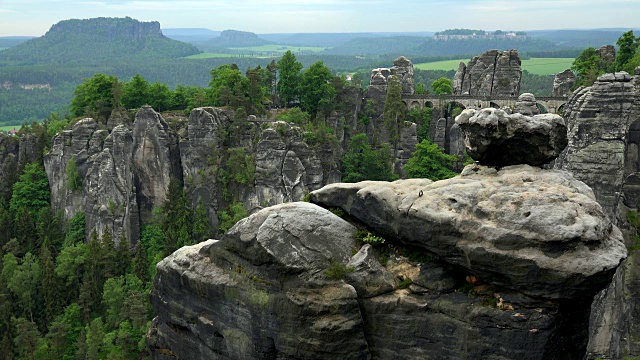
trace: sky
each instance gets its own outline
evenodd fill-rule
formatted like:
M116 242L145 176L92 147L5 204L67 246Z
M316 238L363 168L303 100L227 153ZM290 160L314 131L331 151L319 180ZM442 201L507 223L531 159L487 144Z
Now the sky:
M97 17L129 17L143 21L159 21L162 28L206 28L218 31L230 29L263 33L364 32L405 32L438 31L455 28L491 30L529 30L583 28L636 28L640 26L640 0L523 0L515 1L493 0L245 0L6 0L0 0L0 36L15 36L19 35L42 36L54 23L71 18L83 19Z

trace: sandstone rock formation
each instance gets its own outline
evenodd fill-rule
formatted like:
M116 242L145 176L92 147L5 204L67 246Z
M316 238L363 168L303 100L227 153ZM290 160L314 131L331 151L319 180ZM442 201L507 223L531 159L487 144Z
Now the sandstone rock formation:
M635 235L627 220L627 212L638 210L639 189L638 185L640 138L638 134L640 114L640 77L621 73L601 75L591 87L577 89L570 98L566 106L565 117L567 121L569 142L568 146L555 163L556 168L568 170L591 187L597 199L609 217L631 236ZM633 253L618 270L611 285L596 297L592 307L588 359L603 358L613 359L640 355L640 332L634 324L638 323L640 305L635 297L629 295L640 291L638 270L640 266L638 255ZM604 53L616 54L609 50Z
M229 204L228 194L222 194L218 170L226 164L230 149L242 149L255 167L254 181L234 190L237 198L248 211L256 211L265 206L301 200L304 194L317 189L328 183L340 180L339 163L340 152L326 144L310 146L304 140L302 129L283 122L259 123L254 116L234 124L234 112L215 108L195 108L188 119L173 118L174 128L150 107L143 107L137 113L132 124L128 121L126 113L114 111L107 123L111 130L101 129L95 120L89 118L81 120L55 137L51 151L45 157L45 168L49 178L54 210L62 210L67 220L82 210L85 214L87 226L87 238L95 229L99 237L107 228L118 242L123 235L133 246L138 242L140 225L150 223L152 210L164 204L171 179L184 183L185 189L194 207L200 199L206 204L212 230L217 227L217 213ZM75 162L82 185L77 188L70 188L66 169L71 160ZM398 164L406 162L412 150L408 144L399 151ZM408 126L403 138L415 136L415 127ZM25 156L32 156L35 151L31 150ZM17 156L11 163L17 163Z
M472 164L459 177L435 183L424 179L331 185L312 193L312 200L326 207L338 207L386 240L385 247L359 246L354 238L357 228L314 204L290 203L263 209L235 225L223 239L180 249L158 265L158 274L150 297L157 315L147 336L153 359L211 358L256 359L342 358L349 359L438 358L548 359L559 354L578 359L585 351L590 298L610 281L614 270L626 254L619 230L609 222L588 188L565 172L544 170L524 165L497 170Z
M638 146L640 139L636 139L636 129L640 128L637 121L640 114L640 88L637 77L633 77L624 72L601 75L591 87L577 89L567 103L565 113L568 130L568 146L555 163L555 167L567 170L592 187L596 197L611 219L624 220L625 216L620 217L617 212L618 206L624 202L621 196L626 179L638 171ZM636 208L637 204L627 203L628 208Z
M456 124L461 128L468 154L475 160L483 164L493 166L501 166L521 164L541 165L555 159L567 145L567 129L563 118L554 114L548 114L536 115L531 117L518 113L510 115L499 109L487 108L478 111L471 109L464 110L456 119Z
M519 95L520 89L520 82L522 74L520 58L516 50L500 52L497 50L489 50L481 55L472 58L466 66L461 62L454 78L453 86L455 95L485 96L490 97L514 97Z
M576 75L569 69L567 69L562 72L556 74L554 78L553 88L552 92L552 96L556 97L567 96L571 95L571 89L574 84L576 80Z
M616 52L615 47L612 45L605 45L596 50L596 53L599 58L600 56L601 61L611 63L615 62Z
M412 62L405 57L402 56L394 60L394 66L391 68L378 68L372 70L369 92L367 93L368 97L376 97L372 95L386 95L386 88L391 76L397 77L403 89L403 95L413 95L415 91L414 68Z
M537 105L537 102L534 95L530 93L522 93L518 98L514 106L513 111L515 113L519 113L523 115L530 116L536 115L540 114L540 110Z

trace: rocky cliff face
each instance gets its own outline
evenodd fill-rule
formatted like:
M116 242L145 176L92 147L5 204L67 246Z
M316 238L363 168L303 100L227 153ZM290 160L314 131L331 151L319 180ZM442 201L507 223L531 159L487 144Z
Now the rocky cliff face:
M395 60L393 68L381 68L372 70L370 86L364 95L362 107L369 107L371 112L372 119L370 124L364 130L370 138L378 138L379 141L388 142L388 136L386 128L384 124L384 105L386 100L388 84L392 77L397 77L400 81L402 88L402 95L413 95L415 91L414 68L412 62L405 57L401 56ZM399 125L399 140L394 149L394 171L401 176L406 175L403 168L414 151L418 142L416 129L416 125L408 122Z
M101 129L94 119L83 119L56 136L51 150L45 157L45 169L49 178L54 210L62 210L67 220L82 210L85 214L88 237L95 229L99 237L107 228L118 241L123 235L133 245L138 241L140 224L149 223L153 209L161 206L165 201L171 180L183 181L186 191L194 206L200 198L207 205L212 230L217 227L217 213L230 203L229 193L224 193L220 181L220 170L226 166L233 149L241 149L254 167L251 182L233 189L238 200L251 212L270 205L301 200L305 194L331 182L340 181L339 162L340 151L324 145L308 145L304 140L304 134L299 128L283 122L260 123L252 116L238 124L233 122L233 112L214 108L199 108L194 110L188 119L176 119L176 128L171 128L162 116L149 107L144 107L137 112L134 122L130 124L122 114L114 113L107 123L112 130ZM81 186L70 187L67 170L71 161L75 162Z
M516 50L500 52L496 50L489 50L481 55L471 59L467 65L461 63L454 77L453 85L454 89L454 94L459 95L503 97L510 97L518 96L520 91L520 82L522 74L521 65L521 61Z
M588 188L565 172L542 170L523 165L499 170L471 164L460 177L435 183L422 179L331 185L312 193L312 201L327 207L338 207L385 240L386 247L359 246L355 239L357 228L318 206L305 203L290 203L267 208L238 223L221 241L211 241L179 250L159 264L151 300L157 315L147 338L154 359L218 358L244 359L344 358L348 359L437 358L554 359L560 354L578 359L585 351L590 298L610 281L616 267L626 253L619 230L609 222Z
M638 210L639 189L637 180L640 170L638 156L639 142L637 132L640 116L640 77L622 73L601 75L591 87L577 89L567 103L565 115L568 127L569 145L556 162L555 167L569 170L576 177L593 188L596 198L603 207L608 216L631 236L635 235L635 230L628 225L627 212ZM595 298L590 326L589 358L620 358L627 355L636 356L640 354L639 329L634 325L638 323L640 307L634 297L628 295L640 291L640 278L637 254L633 253L618 270L611 285ZM603 54L611 53L610 49L600 49Z
M407 358L436 359L486 358L499 359L552 359L584 357L587 344L590 307L593 296L609 284L620 262L627 256L620 231L607 217L590 188L564 171L545 170L527 165L504 166L502 162L495 168L477 164L468 165L459 177L436 182L421 179L329 185L311 193L312 203L289 203L266 208L240 221L219 241L214 240L179 250L160 263L150 299L157 314L147 337L153 359L219 358L230 359L289 359L312 358L379 359ZM532 132L543 123L565 122L559 118L533 121ZM350 216L349 223L325 209L339 209ZM467 139L473 136L462 120L459 126ZM477 123L485 109L466 120Z

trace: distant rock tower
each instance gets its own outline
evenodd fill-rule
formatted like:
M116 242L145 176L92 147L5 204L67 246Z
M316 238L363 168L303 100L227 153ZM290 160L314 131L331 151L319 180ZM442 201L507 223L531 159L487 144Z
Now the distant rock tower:
M387 85L392 76L395 76L399 78L403 91L403 95L413 95L415 91L414 68L412 62L404 56L401 56L394 61L394 66L391 68L381 68L373 69L371 75L371 80L369 89L367 93L367 97L374 98L381 96L386 96Z
M454 95L461 95L499 97L518 97L520 90L520 83L522 75L521 60L516 50L505 51L501 52L497 50L489 50L481 55L473 58L465 65L462 61L453 79Z
M555 75L553 85L552 96L556 97L569 96L571 93L571 89L574 84L576 80L576 77L570 69L567 69Z

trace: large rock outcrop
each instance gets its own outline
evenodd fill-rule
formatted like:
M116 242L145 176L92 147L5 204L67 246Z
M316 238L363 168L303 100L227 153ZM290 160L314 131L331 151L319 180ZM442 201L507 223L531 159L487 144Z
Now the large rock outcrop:
M454 95L461 95L499 97L514 97L519 95L520 89L520 83L522 74L520 58L516 50L505 51L501 52L497 50L490 50L471 59L467 65L461 63L454 77Z
M640 139L638 135L640 127L640 77L622 73L601 75L591 87L577 89L570 98L566 106L565 117L567 121L569 145L554 164L556 168L569 170L573 175L593 188L596 198L610 218L633 238L636 230L630 226L627 219L629 211L638 211L640 191L638 179L640 174L639 157ZM634 296L628 296L640 291L640 267L637 254L633 253L618 270L611 285L596 297L592 307L588 359L603 358L618 359L623 357L640 355L640 330L636 325L640 318L640 305ZM602 58L611 61L615 54L612 48L602 48L599 53Z
M590 298L607 284L626 253L619 230L610 223L587 186L561 171L544 170L524 165L497 170L472 164L458 177L436 183L422 179L330 185L311 193L312 200L326 207L337 207L383 238L385 246L358 245L355 239L357 228L314 204L290 203L263 209L235 225L223 239L180 249L160 263L151 297L157 315L147 336L153 359L219 358L287 359L310 358L381 359L405 358L440 359L480 358L511 359L520 357L531 359L578 358L585 353Z
M598 201L603 207L611 219L625 220L626 214L621 217L617 212L618 206L623 203L621 196L627 179L633 184L633 176L640 171L638 151L640 143L640 138L635 135L640 126L640 93L639 78L631 76L625 72L601 75L591 87L577 89L571 97L565 107L565 115L568 131L568 146L555 163L556 168L568 170L577 178L591 186ZM637 204L627 202L628 208L636 208ZM636 196L628 196L631 201ZM634 188L630 185L628 191Z
M558 115L550 114L527 116L519 113L509 114L500 109L487 108L480 110L466 109L456 119L456 124L459 125L464 135L464 141L469 155L475 160L487 165L496 166L514 165L519 164L541 165L555 159L567 145L567 130L564 119Z

